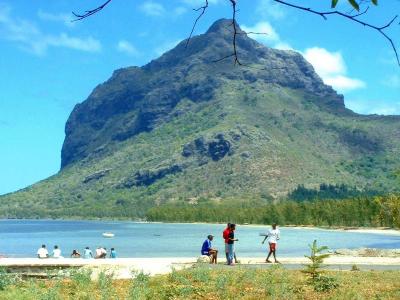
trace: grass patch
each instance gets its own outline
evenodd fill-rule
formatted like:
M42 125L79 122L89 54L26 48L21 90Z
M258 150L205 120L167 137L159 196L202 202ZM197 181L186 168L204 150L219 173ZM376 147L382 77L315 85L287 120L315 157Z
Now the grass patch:
M400 295L400 271L375 271L343 272L327 271L325 274L340 284L336 287L328 290L315 289L309 285L307 276L300 271L287 270L279 266L268 269L250 268L237 266L233 268L215 268L208 266L198 266L194 268L181 271L174 271L167 275L151 277L142 273L136 273L136 278L131 280L117 280L105 273L93 281L79 280L75 277L44 280L34 280L17 282L7 286L0 294L0 299L136 299L140 300L149 299L398 299Z

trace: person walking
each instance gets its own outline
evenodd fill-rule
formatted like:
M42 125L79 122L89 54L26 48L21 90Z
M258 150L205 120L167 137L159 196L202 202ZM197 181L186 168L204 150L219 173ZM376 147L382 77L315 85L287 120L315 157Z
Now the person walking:
M277 242L280 238L280 232L278 228L276 223L272 224L272 229L270 229L262 242L263 245L266 239L268 239L269 247L269 252L267 257L266 260L267 263L272 263L269 259L272 253L276 264L280 262L276 259L276 254Z
M236 239L234 233L236 229L236 225L234 224L230 224L229 229L230 229L229 232L227 244L228 252L228 265L232 266L235 264L233 263L234 257L234 243L238 241L238 239Z

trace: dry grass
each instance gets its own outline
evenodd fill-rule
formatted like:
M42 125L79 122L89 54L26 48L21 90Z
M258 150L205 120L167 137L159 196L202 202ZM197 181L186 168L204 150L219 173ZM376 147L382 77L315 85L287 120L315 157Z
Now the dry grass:
M400 271L362 271L352 272L346 271L325 273L338 281L339 287L328 292L316 292L308 282L306 276L300 271L291 271L280 268L264 269L236 268L211 268L207 266L201 266L196 268L182 271L175 271L168 275L151 277L141 274L134 280L113 280L109 277L104 277L100 280L87 282L84 275L67 279L57 279L42 281L23 281L17 284L8 286L0 294L0 299L46 299L50 300L63 299L208 299L258 299L396 299L400 299Z

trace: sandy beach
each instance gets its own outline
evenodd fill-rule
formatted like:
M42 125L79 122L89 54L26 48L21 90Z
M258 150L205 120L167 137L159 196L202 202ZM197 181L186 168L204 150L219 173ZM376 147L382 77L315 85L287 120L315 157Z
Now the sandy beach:
M287 228L303 230L308 230L306 229L312 230L319 229L317 230L335 231L352 232L359 233L363 233L378 234L396 236L400 236L400 230L396 229L389 228L383 227L373 227L345 228L347 227L341 228L330 228L310 226L283 226L280 228ZM258 228L264 228L268 229L272 226L271 225L249 224L239 224L239 226L253 227Z
M356 229L340 229L340 230L348 232L366 233L377 234L392 235L396 236L400 236L400 230L392 229L388 229L370 228L358 228Z
M165 274L171 273L172 269L179 270L192 267L197 263L197 257L189 258L180 258L174 257L172 258L127 258L91 260L66 258L60 259L14 258L4 258L0 259L0 266L7 267L16 270L33 270L30 272L38 272L38 270L43 270L42 272L48 268L61 268L76 267L93 268L93 277L100 272L106 270L112 272L116 278L123 279L131 278L134 271L141 272L152 275ZM332 265L340 265L347 266L351 265L378 266L398 266L400 269L400 257L365 257L337 256L333 255L324 261L327 266ZM293 257L289 258L279 258L282 266L301 265L308 263L308 260L304 257ZM245 266L250 266L254 265L258 266L267 265L264 258L240 258L240 265ZM219 262L223 263L224 259Z

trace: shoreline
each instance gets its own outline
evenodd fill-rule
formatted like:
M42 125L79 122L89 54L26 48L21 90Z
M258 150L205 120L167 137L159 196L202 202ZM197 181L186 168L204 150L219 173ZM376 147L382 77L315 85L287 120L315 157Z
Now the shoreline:
M277 226L281 228L286 228L310 230L315 230L338 231L358 233L380 234L387 235L396 236L400 236L400 229L393 228L387 227L364 227L342 226L330 226L332 227L325 226L303 225L292 225L287 225L281 226ZM90 219L77 219L73 218L65 219L64 218L56 219L45 218L41 219L21 219L9 218L11 219L0 218L0 222L13 220L20 221L75 221L110 222L119 222L123 223L125 222L141 224L167 224L190 225L227 225L224 223L194 222L174 222L152 221L146 221L142 219L135 220L123 219L102 219L96 218ZM252 227L256 228L267 227L267 228L271 227L271 224L249 224L246 223L242 224L237 224L237 226Z

